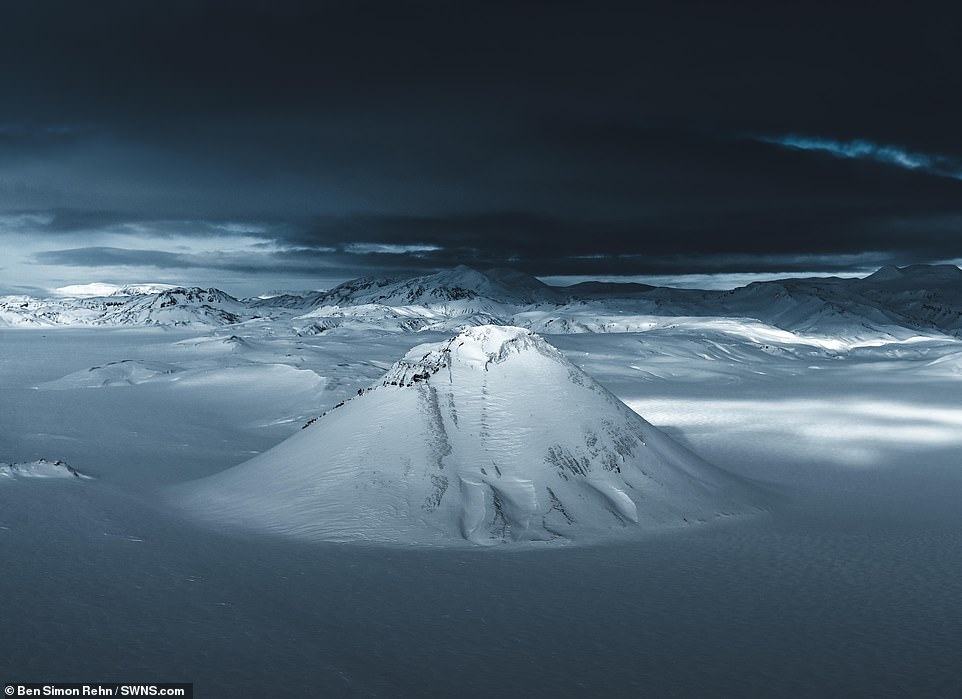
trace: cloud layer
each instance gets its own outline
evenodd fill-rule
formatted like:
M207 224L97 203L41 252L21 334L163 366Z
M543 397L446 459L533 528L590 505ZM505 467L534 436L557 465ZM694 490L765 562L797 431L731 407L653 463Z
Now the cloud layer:
M841 141L832 139L806 136L787 135L783 136L762 137L758 140L798 150L822 152L839 158L868 160L911 170L918 170L940 176L956 179L962 179L962 162L943 156L910 151L898 146L879 144L864 140Z
M91 5L40 0L8 7L0 27L0 60L18 69L0 72L0 246L5 286L58 286L109 274L107 281L133 281L157 274L173 280L309 286L358 274L398 273L458 264L511 265L540 275L655 275L830 271L962 257L959 123L962 113L962 46L946 14L832 6L830 23L816 4L806 13L776 3L647 5L519 2L453 6L449 3L170 2L158 7L112 0Z

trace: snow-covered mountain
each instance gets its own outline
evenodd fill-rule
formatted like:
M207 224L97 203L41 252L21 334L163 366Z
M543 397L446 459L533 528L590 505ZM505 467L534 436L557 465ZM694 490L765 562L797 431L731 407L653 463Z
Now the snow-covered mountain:
M904 268L888 267L852 284L863 297L890 310L903 322L911 322L922 328L928 327L962 337L962 269L953 265L912 265Z
M0 484L5 480L26 479L69 479L88 480L92 478L80 472L61 460L50 461L42 458L36 461L21 463L0 463Z
M310 300L310 306L378 304L388 306L419 306L437 309L451 308L456 309L478 308L482 302L509 305L526 305L535 303L563 301L564 296L555 288L547 285L536 278L514 270L494 269L482 272L462 265L433 274L406 279L359 279L347 282L329 291L320 293Z
M570 287L550 287L527 275L507 270L477 271L464 267L406 280L355 280L306 300L315 309L308 314L328 317L347 313L346 308L364 308L370 322L381 308L386 326L394 326L395 314L422 318L421 329L435 329L443 322L458 328L458 318L481 314L491 322L528 326L544 332L621 332L642 330L652 316L711 316L759 320L777 328L803 334L841 337L855 342L878 338L903 339L919 333L962 333L962 271L958 267L917 265L883 270L865 279L819 278L757 282L727 292L653 287L640 284L581 283Z
M50 327L60 325L138 326L161 325L224 325L260 317L285 320L303 315L293 326L297 332L337 327L348 329L382 329L404 331L457 327L485 322L507 323L514 312L531 304L564 302L564 295L529 275L509 270L490 270L483 272L460 267L410 279L359 279L341 285L329 291L304 295L282 294L239 300L217 289L183 288L153 288L157 285L132 285L125 287L97 283L62 288L56 298L39 298L24 296L0 297L0 327Z
M25 296L0 296L0 327L47 327L83 325L94 326L212 326L236 323L255 314L244 303L217 289L210 289L174 287L151 293L139 293L140 287L119 287L117 292L107 296L89 297L85 296L41 298Z
M220 325L238 323L247 312L247 308L237 299L217 289L185 288L178 287L138 298L107 311L97 324L110 325L138 325L142 326L159 325L181 326L186 325Z
M514 318L515 322L548 332L621 332L641 329L655 316L748 318L799 334L833 337L858 342L879 338L904 339L921 334L943 333L958 336L962 331L962 270L952 265L935 266L917 265L912 267L886 269L864 279L823 278L787 279L754 283L728 291L709 291L628 285L588 284L581 293L572 286L573 301L553 309L527 310Z
M318 293L305 299L305 305L311 309L294 320L297 332L313 334L335 328L346 329L381 329L394 331L451 330L483 324L506 324L523 307L563 304L565 296L536 278L514 270L494 269L481 272L462 265L453 269L409 279L360 279L347 282L329 291Z
M21 295L0 297L0 327L37 328L62 326L89 325L95 323L112 306L123 305L123 300L85 297L75 298L43 298Z
M464 266L408 279L356 279L327 291L304 295L290 294L240 300L216 289L185 288L155 289L153 284L117 287L107 296L58 297L43 299L26 296L0 296L0 327L51 327L61 325L181 325L218 326L259 318L290 324L289 331L304 335L332 330L384 330L393 332L448 331L480 324L520 325L548 333L639 331L652 324L652 318L669 316L747 318L796 333L862 342L879 338L904 339L920 334L948 334L962 337L962 270L952 265L917 266L884 268L864 279L820 278L756 282L727 292L589 282L567 287L552 287L522 272L500 269L477 271Z
M471 328L442 343L416 346L375 385L309 424L299 433L246 463L190 485L177 493L182 504L200 518L319 540L431 544L593 540L714 519L720 516L753 511L754 490L699 458L647 423L538 336L522 328L487 325Z
M789 330L830 333L855 327L887 331L896 328L957 334L962 330L962 270L953 265L914 265L901 268L884 268L863 279L803 279L756 283L729 292L719 305L724 315L740 312Z
M282 293L280 294L272 294L245 300L245 302L250 308L257 309L304 309L307 305L307 298L309 294L302 294Z
M776 327L796 332L833 336L840 335L857 339L883 334L899 337L903 328L913 328L914 324L905 323L883 305L874 304L863 298L843 280L784 280L752 284L727 292L716 298L709 297L706 309L712 315L737 316L755 318Z

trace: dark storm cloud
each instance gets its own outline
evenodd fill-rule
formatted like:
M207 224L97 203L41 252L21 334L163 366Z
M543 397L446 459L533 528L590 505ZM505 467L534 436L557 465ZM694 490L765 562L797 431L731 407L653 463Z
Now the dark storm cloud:
M411 269L410 259L417 259L421 253L433 250L430 246L389 246L358 244L350 244L339 250L332 248L291 248L280 250L253 250L237 253L212 252L176 253L164 251L100 246L47 250L33 254L33 258L38 264L103 270L109 268L153 268L159 270L216 270L255 275L297 274L302 276L310 272L333 271L351 276L356 276L373 267L380 271L401 272ZM405 260L397 264L402 254Z
M731 3L481 3L101 2L41 2L10 5L0 26L0 90L6 106L0 125L0 216L30 212L37 241L70 234L78 240L34 256L42 265L142 265L281 274L306 271L312 264L349 273L423 269L460 263L516 266L538 274L584 274L841 269L855 265L962 257L962 182L947 176L962 159L962 37L958 18L913 5ZM244 259L161 249L168 236L259 236L265 247ZM120 228L159 242L152 254L82 240Z
M38 261L45 264L86 267L135 266L150 266L160 268L182 268L210 267L216 265L216 258L206 258L196 255L179 254L161 251L128 249L99 246L45 251L34 255Z
M317 253L313 251L299 251L296 256L288 254L280 255L270 254L234 256L206 253L173 253L161 251L119 248L100 246L45 251L35 254L36 261L45 264L79 267L104 268L111 267L151 267L159 269L177 269L181 270L198 269L221 270L254 274L264 273L303 272L311 266L310 258Z

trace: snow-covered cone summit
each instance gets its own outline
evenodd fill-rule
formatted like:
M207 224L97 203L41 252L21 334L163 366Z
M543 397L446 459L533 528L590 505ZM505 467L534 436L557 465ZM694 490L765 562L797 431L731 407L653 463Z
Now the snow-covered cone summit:
M183 494L189 508L202 517L319 540L441 544L467 541L481 543L565 540L584 541L750 511L751 490L683 448L642 419L538 336L519 327L487 326L469 328L444 343L415 347L375 385L267 452L242 465L193 484Z
M420 380L425 380L443 368L451 369L458 364L485 371L494 363L502 362L510 355L515 353L530 352L555 361L566 361L558 351L538 336L528 330L510 326L483 325L468 328L445 343L418 345L411 350L385 374L381 385L397 385L408 386Z

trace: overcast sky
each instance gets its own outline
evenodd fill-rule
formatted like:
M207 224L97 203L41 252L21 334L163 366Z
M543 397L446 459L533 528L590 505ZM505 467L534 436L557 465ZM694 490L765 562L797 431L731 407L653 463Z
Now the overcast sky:
M235 291L316 288L357 275L394 274L454 265L511 266L554 279L618 276L748 279L771 273L856 272L881 265L962 259L962 22L939 6L820 3L730 3L318 2L32 2L5 4L0 29L0 292L91 281L162 281L222 286Z

